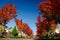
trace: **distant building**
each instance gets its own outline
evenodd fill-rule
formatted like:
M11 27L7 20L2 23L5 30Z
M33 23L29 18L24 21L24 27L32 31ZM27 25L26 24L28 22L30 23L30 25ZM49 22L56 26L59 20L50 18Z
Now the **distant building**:
M6 28L5 29L8 34L10 31L10 27L8 27Z
M20 31L22 32L18 31L18 37L21 37L21 35L23 39L24 36L24 38L28 36L22 31Z

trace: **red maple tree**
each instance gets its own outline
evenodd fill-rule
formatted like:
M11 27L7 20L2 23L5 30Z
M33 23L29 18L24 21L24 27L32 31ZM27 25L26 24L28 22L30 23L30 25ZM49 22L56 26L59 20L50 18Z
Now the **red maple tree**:
M18 29L19 32L22 28L22 20L17 20L19 19L15 18L15 22Z
M4 5L0 10L0 23L2 23L4 25L8 22L13 18L14 18L14 17L16 13L16 5L15 3L13 7L11 1L8 5Z
M55 20L55 22L57 18L58 20L60 16L60 5L59 7L60 3L60 0L46 0L48 1L41 2L39 5L39 9L43 15L43 16L47 18L48 22L50 20Z
M40 14L37 18L37 22L36 25L37 29L37 33L36 36L44 36L43 32L44 33L46 34L48 28L45 26L48 25L43 23L45 23L43 19L43 21L41 21Z
M18 31L22 31L29 36L32 36L33 33L32 30L28 25L28 24L22 22L22 20L20 20L16 18L15 17L16 26L17 24Z
M32 29L27 25L29 24L23 23L23 32L29 36L31 36L33 33Z
M43 21L41 23L41 18L38 16L36 25L37 29L37 35L40 36L43 34L43 30L45 30L45 32L48 32L49 30L53 30L57 27L56 24L57 26L56 22L60 17L60 5L59 7L60 3L60 0L47 0L45 1L40 3L39 6L40 13L44 16L41 17L43 17Z

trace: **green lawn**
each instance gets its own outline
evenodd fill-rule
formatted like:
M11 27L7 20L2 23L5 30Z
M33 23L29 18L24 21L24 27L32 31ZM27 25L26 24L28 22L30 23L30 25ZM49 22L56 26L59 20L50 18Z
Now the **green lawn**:
M0 38L0 40L34 40L32 39L28 39L16 38Z
M20 40L20 38L0 38L0 40ZM22 39L21 38L21 40L22 40Z

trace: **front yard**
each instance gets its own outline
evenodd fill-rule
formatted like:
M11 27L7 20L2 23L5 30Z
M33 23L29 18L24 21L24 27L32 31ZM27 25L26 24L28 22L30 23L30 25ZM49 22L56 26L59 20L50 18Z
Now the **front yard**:
M26 39L22 38L10 38L6 37L8 38L0 38L0 40L32 40L34 39L30 39L24 38Z

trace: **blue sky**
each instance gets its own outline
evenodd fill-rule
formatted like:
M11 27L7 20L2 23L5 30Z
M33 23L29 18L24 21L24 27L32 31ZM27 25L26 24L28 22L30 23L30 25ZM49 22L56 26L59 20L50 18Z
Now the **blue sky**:
M17 14L17 18L20 19L22 19L24 23L27 23L33 31L35 35L36 31L36 27L35 23L37 22L37 17L39 13L38 6L39 3L43 1L43 0L0 0L0 7L2 7L5 3L6 5L11 1L13 5L15 2L16 4L16 8L19 13ZM5 24L9 27L13 27L12 28L16 25L14 21L14 19L11 20L7 23L9 24Z

